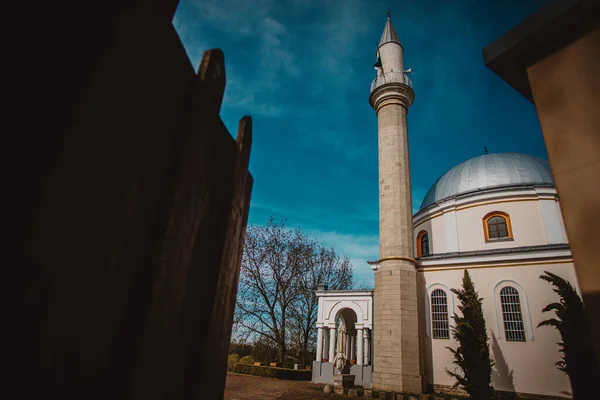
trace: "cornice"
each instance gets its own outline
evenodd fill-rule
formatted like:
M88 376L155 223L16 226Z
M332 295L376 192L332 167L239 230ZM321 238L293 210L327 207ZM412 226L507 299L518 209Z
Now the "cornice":
M553 200L558 201L558 195L554 186L544 185L524 185L516 185L482 189L461 194L441 200L417 212L413 217L413 229L427 221L433 219L446 213L491 204L547 200Z

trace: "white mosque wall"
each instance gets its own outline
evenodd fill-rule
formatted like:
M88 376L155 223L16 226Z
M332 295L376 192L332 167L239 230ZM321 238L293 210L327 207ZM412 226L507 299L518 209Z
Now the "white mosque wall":
M344 310L351 310L356 317L356 321L352 321L357 327L370 329L372 328L373 308L373 302L372 291L368 290L357 290L355 291L350 290L346 291L338 291L316 292L318 299L318 310L316 327L335 328L338 315Z
M567 234L566 227L563 216L561 206L559 201L556 201L555 203L557 208L560 225L562 228L563 235L566 243L570 242L569 241Z
M547 244L538 203L537 201L511 201L499 203L482 205L459 210L457 214L457 222L460 241L460 251L471 251L515 247L542 245ZM484 231L483 218L489 213L495 211L503 212L509 215L513 234L512 240L504 241L486 242Z
M541 321L553 317L552 313L541 313L544 306L559 299L552 289L552 285L538 278L545 270L552 272L570 281L578 288L575 272L570 262L553 263L549 262L532 265L500 267L468 268L479 296L483 298L483 310L490 339L490 353L497 363L494 370L492 384L498 390L567 397L571 394L570 384L567 376L554 366L560 358L558 344L561 338L555 329L548 327L535 328ZM451 269L435 268L422 268L428 297L421 300L425 302L427 332L425 354L428 383L435 385L450 386L455 382L446 374L445 369L453 369L453 356L445 347L457 348L458 344L454 339L433 339L431 328L431 311L429 297L434 289L441 288L448 295L449 313L458 312L459 301L449 289L461 287L464 269L459 266ZM500 304L499 291L506 285L511 285L518 290L524 320L526 340L522 342L506 341Z
M555 188L530 188L517 190L496 191L468 196L461 199L451 199L421 211L414 216L415 255L417 253L417 238L419 233L424 230L428 232L431 254L460 252L552 244L567 243L566 231ZM511 240L486 241L483 219L487 214L494 211L500 211L509 215L512 229L512 236Z

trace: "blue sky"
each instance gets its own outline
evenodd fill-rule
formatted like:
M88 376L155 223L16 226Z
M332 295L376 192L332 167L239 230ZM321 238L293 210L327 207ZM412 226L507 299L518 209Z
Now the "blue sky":
M540 0L422 0L414 1L352 0L181 0L174 23L193 65L197 68L204 50L217 47L225 52L227 84L221 116L231 133L235 135L238 121L245 114L253 117L253 143L250 166L254 181L249 224L265 224L270 215L286 220L290 227L300 226L305 232L352 259L357 281L372 284L372 273L365 261L378 259L378 199L377 118L368 101L370 83L376 74L373 65L377 45L384 27L388 9L405 51L405 67L413 69L412 80L417 99L409 111L409 135L413 206L415 213L429 188L438 177L458 163L482 154L485 145L491 152L523 152L547 159L545 149L534 106L484 66L481 54L483 48L546 3Z

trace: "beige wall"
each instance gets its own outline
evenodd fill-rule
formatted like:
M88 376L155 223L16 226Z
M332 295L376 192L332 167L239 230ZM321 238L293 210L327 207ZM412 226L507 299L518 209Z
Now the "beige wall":
M492 204L468 208L457 212L458 228L460 243L460 251L467 251L538 245L547 244L545 240L544 230L538 205L536 201L527 201L523 202L508 202L500 204ZM484 227L482 221L485 215L493 211L501 211L507 213L510 217L514 239L515 240L485 243Z
M600 29L597 29L532 66L527 71L553 174L559 194L578 275L595 343L597 357L600 361L600 315L600 249L598 235L600 223L600 141L600 80L598 76L600 69Z
M567 238L562 216L559 208L556 221L544 220L540 206L540 202L536 199L529 199L509 198L502 202L491 204L487 201L454 211L447 211L415 226L414 231L414 244L416 253L416 239L419 232L425 230L429 233L430 251L434 254L459 251L470 251L540 245L548 244L545 224L561 230L563 240L558 242L565 243ZM486 243L482 218L492 211L501 211L509 214L511 223L514 240ZM448 242L452 236L456 236L458 232L458 243L453 245ZM456 218L456 230L449 223L448 218ZM453 248L456 244L458 248Z
M554 364L561 357L556 343L561 339L556 329L547 327L535 328L539 322L553 316L547 312L544 316L541 311L544 306L558 299L551 285L539 279L545 269L569 280L577 286L577 282L572 264L566 263L531 265L519 267L469 268L475 287L483 301L483 309L490 338L491 355L497 363L496 371L493 375L493 384L496 389L557 396L568 396L570 392L570 384L567 376L557 369ZM531 329L526 325L527 342L506 342L502 328L498 339L498 316L502 325L501 313L497 315L494 289L498 283L505 280L511 280L516 282L524 292L521 296L521 303L526 320L528 309ZM428 383L451 386L454 382L445 372L445 368L452 369L452 355L445 347L457 348L458 344L454 339L432 339L429 329L427 340L425 359ZM455 268L451 270L425 270L423 274L428 294L434 289L431 285L444 285L450 288L461 288L464 269ZM458 300L454 297L454 311L458 312ZM431 310L427 306L426 311L429 319Z
M424 230L428 232L430 247L430 253L439 253L446 252L447 247L446 244L445 235L441 233L445 232L444 218L440 217L431 219L418 226L414 230L415 256L417 253L416 244L416 240L417 236L420 232Z

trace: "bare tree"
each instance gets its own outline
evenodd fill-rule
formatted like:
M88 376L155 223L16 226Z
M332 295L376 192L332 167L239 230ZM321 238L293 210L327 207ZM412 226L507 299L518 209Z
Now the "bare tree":
M330 289L346 289L352 287L352 266L347 258L341 258L331 249L327 249L316 241L308 238L299 228L292 230L286 229L284 222L275 222L272 217L266 226L248 226L240 276L235 321L236 337L254 337L263 341L275 344L279 351L278 357L280 362L284 362L291 355L294 359L308 361L308 354L316 336L315 327L318 305L314 291L320 283L328 285Z
M297 284L298 295L291 309L291 318L293 322L294 339L298 353L297 358L302 359L305 365L310 362L310 350L314 350L316 339L316 332L315 327L317 319L318 302L314 292L319 284L324 284L331 290L340 290L351 289L353 282L353 276L352 265L347 257L339 257L333 249L327 249L314 241L314 250L309 267L299 277Z
M283 362L287 352L287 345L289 341L288 322L291 306L297 295L294 284L306 263L307 240L300 230L291 231L286 230L283 222L276 223L272 217L265 227L255 226L248 226L240 275L236 312L237 316L236 321L239 328L246 334L254 334L262 337L268 341L276 344L279 350L279 360Z

